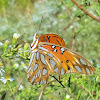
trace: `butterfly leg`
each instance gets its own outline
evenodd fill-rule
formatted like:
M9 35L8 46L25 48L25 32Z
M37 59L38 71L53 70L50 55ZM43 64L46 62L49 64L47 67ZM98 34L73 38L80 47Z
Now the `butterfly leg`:
M60 74L59 76L59 81L60 79Z
M68 87L70 87L70 83L72 82L70 82L71 78L71 76L70 74L68 81Z
M56 79L54 80L57 80L63 87L64 88L66 87L60 82L62 81L60 81L54 76L51 76Z

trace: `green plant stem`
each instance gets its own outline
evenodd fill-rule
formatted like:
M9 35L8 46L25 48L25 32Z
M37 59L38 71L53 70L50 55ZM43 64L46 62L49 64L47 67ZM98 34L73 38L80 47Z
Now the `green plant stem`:
M7 84L12 95L13 95L13 92L10 85L8 81L7 80Z

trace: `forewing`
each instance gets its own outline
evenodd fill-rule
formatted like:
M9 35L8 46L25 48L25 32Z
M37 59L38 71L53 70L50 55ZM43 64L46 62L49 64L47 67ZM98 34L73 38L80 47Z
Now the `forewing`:
M41 35L39 38L39 42L45 42L52 43L58 45L64 46L65 48L65 43L63 39L59 36L54 34L47 34L45 35Z
M61 67L62 66L59 70L60 71L62 67L65 71L66 70L67 73L71 73L70 72L74 73L89 74L87 75L93 74L93 73L95 70L93 66L83 57L75 52L72 51L67 49L68 48L66 48L62 46L57 45L49 43L40 43L40 45L39 43L40 47L44 48L48 50L49 50L50 53L54 55L54 57L58 58L60 63L61 63Z

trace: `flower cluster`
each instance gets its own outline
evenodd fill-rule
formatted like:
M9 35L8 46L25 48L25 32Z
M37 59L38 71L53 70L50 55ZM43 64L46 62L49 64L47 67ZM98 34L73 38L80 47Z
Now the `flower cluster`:
M1 77L0 81L1 81L5 84L8 82L6 81L11 81L11 82L15 79L9 76L6 77Z

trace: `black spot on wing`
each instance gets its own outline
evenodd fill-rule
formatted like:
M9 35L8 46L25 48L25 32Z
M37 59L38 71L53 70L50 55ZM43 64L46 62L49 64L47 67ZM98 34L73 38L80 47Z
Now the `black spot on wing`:
M47 37L50 43L50 36L47 36Z
M43 37L43 40L45 40L45 37Z
M66 60L67 64L69 61L70 60Z

